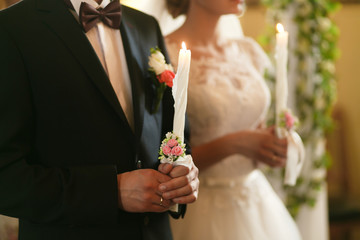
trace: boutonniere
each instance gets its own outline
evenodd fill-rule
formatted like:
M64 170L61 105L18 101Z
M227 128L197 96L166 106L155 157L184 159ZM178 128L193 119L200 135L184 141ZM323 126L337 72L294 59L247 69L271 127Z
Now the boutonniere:
M156 98L155 103L153 107L152 112L153 113L157 112L164 93L167 87L172 87L173 85L173 80L175 76L175 74L172 66L171 65L166 63L164 55L161 53L160 49L156 47L157 48L151 48L150 51L151 55L149 57L149 71L152 76L151 77L156 88Z

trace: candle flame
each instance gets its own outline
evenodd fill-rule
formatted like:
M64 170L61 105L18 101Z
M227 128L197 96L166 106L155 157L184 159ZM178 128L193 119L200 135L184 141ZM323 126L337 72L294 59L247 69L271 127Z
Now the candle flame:
M186 46L185 42L182 42L182 49L186 50L187 49Z
M284 32L284 28L282 24L281 23L277 23L276 27L279 33L280 33Z

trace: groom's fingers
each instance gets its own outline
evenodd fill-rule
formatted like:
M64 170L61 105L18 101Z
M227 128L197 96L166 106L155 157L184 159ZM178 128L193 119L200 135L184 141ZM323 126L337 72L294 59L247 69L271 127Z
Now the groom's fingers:
M190 171L190 167L181 165L179 165L172 169L169 175L170 177L175 178L187 175Z
M159 183L164 182L171 180L172 179L168 176L152 169L142 169L123 173L118 175L118 186L119 202L118 202L120 209L124 210L128 212L153 212L166 211L166 209L172 202L168 199L164 199L162 196L162 192L158 190Z
M196 201L198 195L198 191L194 191L193 193L186 196L181 197L177 198L174 198L172 201L178 204L187 204L192 203Z
M174 204L171 200L167 200L163 198L162 197L157 195L158 200L154 201L152 204L152 211L155 212L164 212L168 210L170 206Z
M190 195L196 191L197 191L198 187L198 181L197 179L189 183L184 186L170 191L164 192L162 196L165 198L163 199L175 199L181 197Z
M163 183L169 181L171 178L167 175L161 172L155 171L155 174L154 175L157 180L159 183Z
M162 197L167 200L171 200L175 203L185 203L183 204L190 203L196 201L198 193L199 184L198 173L198 168L192 163L189 167L185 166L178 166L172 169L169 174L173 179L166 182L161 183L159 186L159 191L163 192Z
M168 175L171 171L173 169L173 165L172 164L164 163L162 164L160 164L158 168L158 171L166 175Z
M162 192L166 192L174 190L185 186L190 184L190 183L196 179L197 181L197 168L195 168L186 175L182 175L179 177L174 178L167 182L164 182L159 185L159 190ZM176 168L179 168L183 166L180 166L173 169L174 172ZM185 166L184 169L186 169Z

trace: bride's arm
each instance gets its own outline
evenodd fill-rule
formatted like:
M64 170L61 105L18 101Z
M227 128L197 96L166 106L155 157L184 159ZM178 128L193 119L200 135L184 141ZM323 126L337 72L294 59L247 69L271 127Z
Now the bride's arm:
M207 143L194 147L193 145L192 150L192 156L196 164L200 171L218 162L224 158L235 153L233 150L233 148L229 142L229 135L222 137Z
M202 170L220 161L226 157L236 154L241 154L254 160L263 162L273 167L280 167L284 166L286 161L287 141L286 139L280 139L276 137L271 128L269 129L262 129L245 131L241 131L224 136L202 145L192 147L192 155L197 167Z

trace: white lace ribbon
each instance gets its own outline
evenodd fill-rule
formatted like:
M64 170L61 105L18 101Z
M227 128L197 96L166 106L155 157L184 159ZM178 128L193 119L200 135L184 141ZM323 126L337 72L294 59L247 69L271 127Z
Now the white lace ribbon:
M291 130L287 132L288 145L287 152L287 160L285 170L284 184L291 186L294 186L298 177L300 174L303 165L305 160L305 149L302 140L296 131L292 130Z

